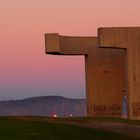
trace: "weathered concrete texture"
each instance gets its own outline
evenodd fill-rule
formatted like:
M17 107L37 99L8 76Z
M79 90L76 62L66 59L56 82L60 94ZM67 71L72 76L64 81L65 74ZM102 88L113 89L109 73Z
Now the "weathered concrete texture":
M121 117L122 115L122 104L123 96L126 95L126 87L125 78L126 80L125 71L125 50L103 49L97 49L95 55L96 56L93 56L91 51L89 54L86 58L86 67L87 87L87 95L88 99L87 103L88 107L88 114L91 116L108 116Z
M122 117L122 107L123 97L127 95L127 104L128 114L130 119L140 119L140 28L134 27L129 28L98 28L98 37L74 37L60 36L56 33L52 34L45 34L46 49L46 53L52 54L69 55L85 55L86 75L87 99L87 108L89 116L107 116Z
M69 55L86 55L88 51L88 46L93 46L94 42L94 37L76 37L60 36L60 35L56 33L51 33L53 34L49 33L51 34L47 34L45 35L46 49L46 53L54 54Z
M99 40L99 46L107 47L124 48L126 49L127 53L127 58L128 80L128 108L129 112L128 113L130 118L135 119L140 119L140 28L138 27L121 27L119 28L101 28L98 30Z

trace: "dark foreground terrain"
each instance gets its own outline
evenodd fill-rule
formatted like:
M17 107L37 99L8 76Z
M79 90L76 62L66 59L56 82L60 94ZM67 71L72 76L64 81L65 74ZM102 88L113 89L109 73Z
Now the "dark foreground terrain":
M120 132L102 129L97 127L101 124L104 124L104 121L109 124L109 123L113 122L117 123L121 123L130 125L139 126L140 122L135 121L135 122L128 121L122 120L105 119L89 118L56 118L36 117L0 117L0 140L140 140L139 136L135 135L129 135L129 134L122 131ZM94 123L96 124L95 126L94 128ZM114 124L112 124L112 128Z

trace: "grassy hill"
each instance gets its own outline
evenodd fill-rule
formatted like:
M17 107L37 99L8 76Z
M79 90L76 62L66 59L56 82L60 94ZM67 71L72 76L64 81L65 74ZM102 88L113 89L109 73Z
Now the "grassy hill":
M135 140L140 138L138 138L132 137L125 134L116 133L114 132L96 129L83 127L73 125L63 124L63 121L71 121L68 119L57 119L55 120L50 118L40 117L0 117L0 139L3 140ZM80 122L83 121L86 123L85 119L76 118L76 121L75 119L72 119L73 122L75 120L77 123L78 119Z

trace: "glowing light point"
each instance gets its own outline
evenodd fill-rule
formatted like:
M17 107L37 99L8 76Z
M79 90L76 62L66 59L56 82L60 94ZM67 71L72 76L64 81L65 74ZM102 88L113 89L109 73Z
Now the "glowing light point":
M58 117L57 114L54 114L53 117L57 118Z

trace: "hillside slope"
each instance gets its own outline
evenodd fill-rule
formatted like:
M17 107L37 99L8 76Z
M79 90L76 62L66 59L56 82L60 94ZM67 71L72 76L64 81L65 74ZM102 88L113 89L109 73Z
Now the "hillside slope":
M84 99L74 99L66 98L59 96L43 96L41 97L36 97L28 98L21 100L20 100L0 101L0 116L6 116L8 115L13 116L17 115L18 116L28 115L39 116L52 116L56 114L57 114L57 116L63 117L70 116L71 113L74 116L86 116L86 100Z

